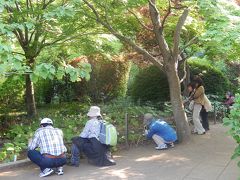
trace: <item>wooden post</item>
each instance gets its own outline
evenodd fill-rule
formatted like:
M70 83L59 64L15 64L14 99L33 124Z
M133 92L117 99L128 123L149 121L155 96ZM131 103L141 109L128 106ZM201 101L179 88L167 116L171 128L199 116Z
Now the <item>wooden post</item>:
M216 124L216 115L217 117L216 112L216 103L214 101L214 124Z
M129 149L129 121L128 123L129 116L128 118L128 113L125 113L125 138L126 148Z

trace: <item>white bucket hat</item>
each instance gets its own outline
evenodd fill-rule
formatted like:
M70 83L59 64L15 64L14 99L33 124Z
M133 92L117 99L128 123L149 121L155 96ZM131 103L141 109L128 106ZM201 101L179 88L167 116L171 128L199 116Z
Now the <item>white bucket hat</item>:
M40 124L53 124L53 121L49 118L44 118L42 119Z
M91 106L88 113L87 112L87 116L92 117L94 117L101 116L100 109L98 106Z

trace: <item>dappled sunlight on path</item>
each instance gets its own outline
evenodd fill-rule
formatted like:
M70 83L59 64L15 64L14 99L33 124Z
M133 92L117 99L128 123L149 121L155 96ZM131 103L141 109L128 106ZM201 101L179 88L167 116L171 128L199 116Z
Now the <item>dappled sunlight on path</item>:
M161 151L154 150L154 144L143 147L143 146L118 153L115 157L117 164L116 166L106 167L95 167L88 164L86 159L82 160L79 168L67 166L64 167L65 174L62 176L52 175L47 179L68 180L82 179L93 180L103 180L107 179L111 180L128 179L134 179L138 180L144 179L155 180L191 180L195 179L202 180L236 180L239 175L240 178L240 172L236 165L236 161L231 161L230 158L235 146L235 144L231 137L226 136L226 128L219 124L217 125L211 126L211 130L205 135L197 136L199 135L192 135L192 139L190 143L177 145L172 149ZM22 180L32 179L30 180L38 179L39 170L34 164L26 167L0 172L0 180L11 180L13 179Z

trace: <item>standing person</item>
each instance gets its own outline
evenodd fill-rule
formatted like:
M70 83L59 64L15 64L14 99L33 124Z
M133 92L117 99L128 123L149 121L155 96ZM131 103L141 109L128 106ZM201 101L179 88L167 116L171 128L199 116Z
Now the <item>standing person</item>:
M227 92L225 96L226 97L226 101L225 99L224 104L227 108L227 113L230 113L230 110L232 106L234 103L234 96L231 92Z
M209 131L210 130L209 125L208 116L208 112L205 107L206 106L202 106L202 108L200 112L200 114L202 121L202 125L205 130L205 131Z
M200 113L203 106L204 106L205 100L204 98L205 92L203 85L203 83L200 77L198 77L194 79L195 85L195 91L193 97L194 102L193 111L193 118L194 128L193 133L195 133L199 135L205 134L205 130L202 125L200 121Z
M152 138L157 145L155 148L157 150L163 150L168 148L169 147L174 147L174 143L177 139L176 131L169 125L164 121L162 120L155 120L152 115L153 114L148 113L144 115L145 134L148 139L150 139Z
M63 139L63 134L61 130L53 127L53 123L51 119L47 118L45 118L41 120L40 127L41 128L37 129L32 140L30 140L30 142L28 146L28 155L29 159L40 167L41 171L39 175L40 177L44 177L52 174L55 171L51 168L56 168L56 173L59 175L63 175L63 165L66 164L66 158L65 153L67 150L64 144ZM36 150L36 148L40 148L40 152Z
M211 106L211 104L207 104L206 99L204 99L204 105L202 105L202 108L200 112L200 116L202 121L201 120L202 125L206 132L207 131L209 130L209 126L208 117L209 106ZM187 89L188 87L189 97L185 101L184 103L188 101L189 101L193 101L194 102L193 100L196 89L195 88L195 84L196 83L192 82L188 84ZM193 110L194 104L195 103L191 104L191 102L190 102L189 109L192 110ZM211 102L208 99L209 103ZM206 98L208 97L203 97Z
M196 88L195 90L195 83L192 82L188 84L187 87L189 93L187 98L185 98L187 99L183 101L183 103L190 102L189 106L192 106L188 108L191 110L193 110L193 105L195 104L192 104L193 100L193 97L195 93Z
M72 148L72 153L71 164L74 166L78 167L80 162L79 156L81 151L82 152L87 156L89 162L97 166L107 166L116 165L115 161L108 156L109 147L107 145L101 144L99 140L100 128L100 123L101 117L100 108L96 106L92 106L87 114L89 118L82 132L79 137L75 137L71 140L73 141Z
M188 84L187 87L189 94L189 95L188 99L191 100L192 99L195 92L195 84L196 83L192 82Z

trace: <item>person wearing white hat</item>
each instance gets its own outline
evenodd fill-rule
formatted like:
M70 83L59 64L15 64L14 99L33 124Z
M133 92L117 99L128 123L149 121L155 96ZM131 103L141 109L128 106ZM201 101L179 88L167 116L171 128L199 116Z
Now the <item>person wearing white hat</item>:
M80 162L79 158L80 152L82 152L87 156L90 163L95 165L98 166L109 166L117 164L111 159L107 156L108 148L106 145L100 143L99 139L100 129L100 121L98 121L102 119L102 116L100 112L100 108L97 106L91 106L87 114L89 118L83 130L79 136L72 139L73 142L71 150L72 154L71 163L72 166L74 166L78 167Z
M28 156L30 160L39 166L41 171L39 175L41 177L49 176L50 175L54 172L53 168L56 168L56 173L59 175L63 175L63 165L66 164L66 158L65 153L67 150L64 144L63 139L63 134L61 130L53 127L53 122L50 118L45 118L41 120L39 129L37 129L32 140L30 140L28 147ZM40 148L40 152L36 150L36 148Z
M162 120L158 119L159 120L154 119L153 115L149 113L148 113L144 115L144 122L145 134L148 139L150 139L152 138L157 145L155 148L157 150L161 150L166 149L169 147L174 147L174 143L177 139L176 131L166 122Z

